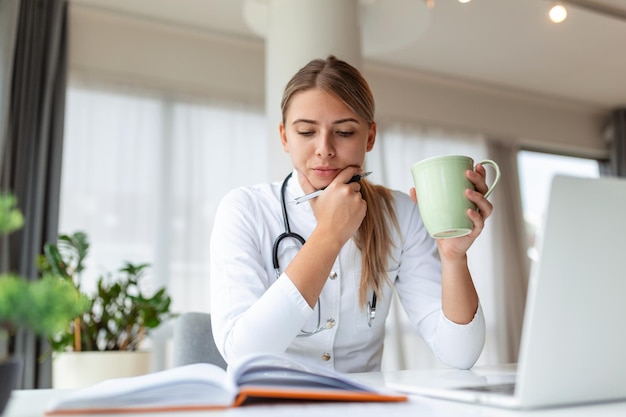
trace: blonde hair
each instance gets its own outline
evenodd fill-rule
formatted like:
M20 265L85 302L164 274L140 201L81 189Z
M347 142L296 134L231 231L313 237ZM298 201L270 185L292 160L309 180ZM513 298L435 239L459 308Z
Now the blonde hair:
M369 288L373 289L377 297L381 297L381 277L386 278L387 262L392 250L391 226L399 227L393 205L393 196L389 189L380 185L375 185L364 179L361 182L361 192L367 204L367 213L357 232L355 242L362 255L362 269L359 290L359 300L362 307L367 303ZM371 90L367 82L358 70L349 64L331 55L326 60L318 59L311 61L299 70L286 85L281 104L282 116L284 124L287 110L293 96L297 93L313 89L319 89L335 95L370 126L374 123L375 104Z

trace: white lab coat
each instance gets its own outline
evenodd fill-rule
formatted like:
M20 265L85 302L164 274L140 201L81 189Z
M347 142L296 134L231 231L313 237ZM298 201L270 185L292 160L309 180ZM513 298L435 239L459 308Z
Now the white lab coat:
M471 368L481 353L485 337L485 323L480 306L472 322L466 325L458 325L446 319L441 310L441 266L435 242L426 232L416 206L407 194L394 190L395 206L401 234L392 227L394 244L382 296L378 297L375 318L369 328L366 309L359 306L358 291L361 269L361 256L353 241L348 241L340 251L315 309L311 309L284 271L300 246L295 239L284 240L279 247L279 277L273 268L272 250L275 239L285 231L280 202L281 182L232 189L221 201L216 214L211 240L211 311L214 336L218 348L228 363L248 353L259 352L285 353L343 372L362 372L379 370L382 356L385 327L394 288L413 326L443 363L458 368ZM294 198L304 194L295 172L288 183L285 196L291 230L307 239L317 224L310 203L289 204ZM318 311L322 326L328 324L328 328L309 337L295 337L303 331L318 328Z

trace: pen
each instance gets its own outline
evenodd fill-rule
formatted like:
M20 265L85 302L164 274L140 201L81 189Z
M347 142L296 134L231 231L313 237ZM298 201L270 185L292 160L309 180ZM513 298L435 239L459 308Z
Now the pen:
M320 195L325 188L316 191L294 199L292 203L299 204L305 202L311 199L315 198ZM373 172L364 172L359 174L353 175L347 183L351 183L356 182L367 176Z

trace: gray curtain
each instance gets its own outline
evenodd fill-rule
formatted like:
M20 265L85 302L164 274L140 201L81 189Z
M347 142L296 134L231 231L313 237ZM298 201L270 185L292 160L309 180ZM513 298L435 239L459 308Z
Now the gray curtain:
M3 145L7 134L7 124L9 107L10 91L10 85L12 76L13 60L14 54L18 12L20 0L0 0L0 162L2 158Z
M490 198L497 209L489 220L493 230L497 231L497 237L495 241L493 257L494 261L494 275L502 278L494 282L494 297L498 302L497 310L499 318L496 327L498 343L498 357L502 363L508 363L517 362L520 344L530 268L530 261L527 255L528 243L526 239L526 235L518 173L517 158L518 148L505 142L490 140L488 144L488 152L489 158L497 161L501 168L502 174L497 190Z
M2 269L16 272L32 280L39 279L35 261L45 242L57 240L57 233L66 79L66 61L67 57L66 38L67 0L21 0L19 7L6 135L2 145L0 177L1 188L14 193L25 218L23 229L11 235L8 241L8 256ZM45 388L51 385L51 372L50 359L41 363L39 358L47 349L46 342L21 329L16 335L12 345L13 354L22 358L23 370L20 388Z
M609 160L600 163L600 169L603 176L626 177L626 108L621 108L613 111L610 122L606 130L605 138L608 144L609 152Z

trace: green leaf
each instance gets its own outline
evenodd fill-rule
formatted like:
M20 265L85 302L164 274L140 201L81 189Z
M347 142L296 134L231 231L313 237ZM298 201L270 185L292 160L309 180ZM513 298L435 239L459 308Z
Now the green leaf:
M17 201L13 195L6 193L2 193L0 196L0 234L5 234L10 233L21 228L23 225L24 220L21 212L16 206Z

